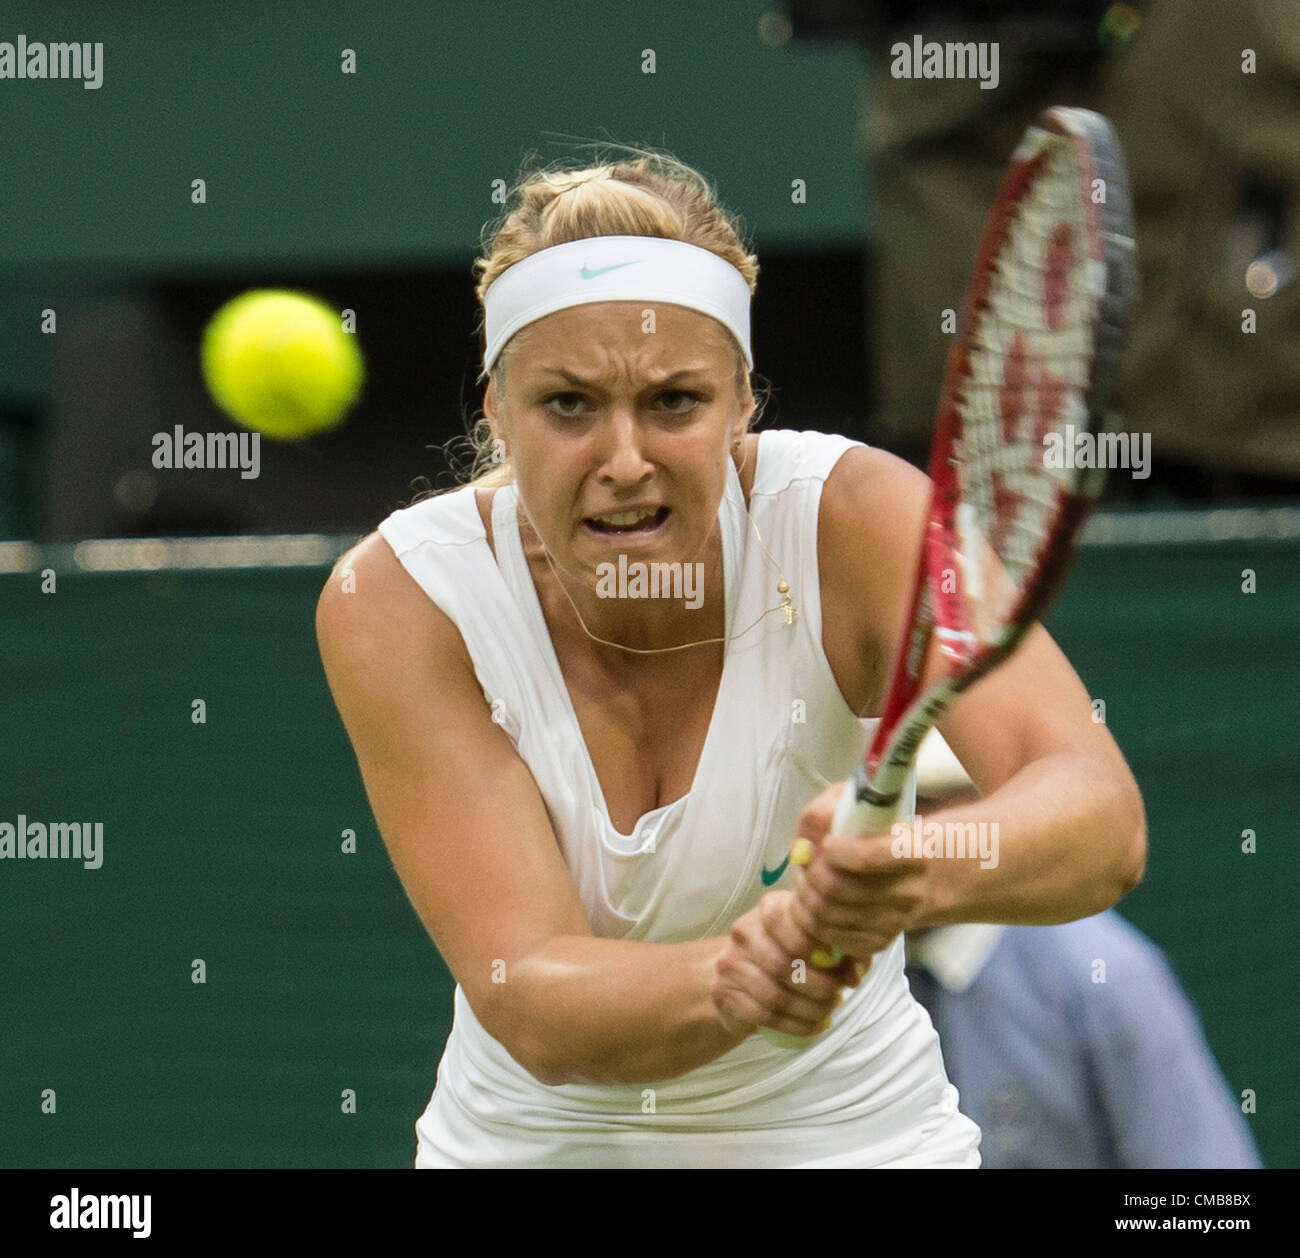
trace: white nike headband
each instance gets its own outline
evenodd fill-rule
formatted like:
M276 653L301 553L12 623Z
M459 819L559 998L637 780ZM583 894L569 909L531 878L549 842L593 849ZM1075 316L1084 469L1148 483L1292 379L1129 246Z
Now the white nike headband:
M752 370L753 360L750 342L750 290L747 281L735 267L707 249L675 240L643 236L598 236L542 249L507 269L489 286L484 299L486 346L483 374L490 372L505 343L521 328L551 313L577 305L609 301L661 302L691 308L716 319L732 332Z

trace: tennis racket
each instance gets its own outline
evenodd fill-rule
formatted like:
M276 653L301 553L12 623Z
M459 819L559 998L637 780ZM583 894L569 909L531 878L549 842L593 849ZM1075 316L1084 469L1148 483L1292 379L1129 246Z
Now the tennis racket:
M1077 458L1076 451L1103 434L1127 308L1136 289L1136 261L1127 178L1118 137L1104 116L1080 108L1054 107L1043 112L1026 132L1013 156L984 230L954 342L946 363L929 466L932 492L909 615L879 726L863 762L845 788L832 823L832 833L888 834L922 738L961 693L1009 657L1046 609L1068 569L1078 533L1102 488L1101 458ZM770 1041L788 1047L805 1047L815 1040L761 1028ZM937 640L943 671L922 690L923 672ZM813 956L828 969L842 958L830 948Z

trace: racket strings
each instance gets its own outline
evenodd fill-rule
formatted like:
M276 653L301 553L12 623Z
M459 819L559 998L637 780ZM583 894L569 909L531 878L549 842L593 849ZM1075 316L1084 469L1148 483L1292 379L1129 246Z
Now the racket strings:
M1089 251L1088 206L1080 195L1083 178L1069 144L1045 134L1037 168L1019 203L1004 222L984 300L968 313L966 374L954 399L961 422L957 470L965 515L963 549L972 553L986 545L997 557L1012 587L1022 591L1037 571L1042 551L1074 480L1071 469L1047 457L1050 436L1088 427L1087 405L1099 289L1097 268ZM992 607L972 608L972 620L985 623L1011 612L1005 587ZM989 599L990 582L981 578L966 583L977 599Z

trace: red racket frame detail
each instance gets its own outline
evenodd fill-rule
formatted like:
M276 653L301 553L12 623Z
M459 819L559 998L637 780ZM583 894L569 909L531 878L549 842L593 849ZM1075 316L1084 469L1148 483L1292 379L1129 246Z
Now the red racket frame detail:
M1037 549L1035 561L1006 620L1006 631L998 642L960 647L976 640L945 636L944 648L953 664L918 706L917 698L935 624L961 635L971 630L963 581L956 513L961 494L956 459L962 423L959 405L964 383L971 375L968 341L988 303L996 261L1008 236L1014 211L1047 157L1042 143L1028 154L1016 156L1006 173L981 240L958 331L946 365L929 468L932 495L908 617L881 720L858 781L860 800L881 807L898 795L921 737L958 695L1008 657L1051 602L1073 559L1073 542L1098 497L1104 477L1094 469L1077 470L1070 493L1058 489L1054 513ZM1077 243L1106 274L1107 292L1098 296L1093 316L1094 353L1085 409L1087 430L1096 432L1103 426L1107 396L1119 342L1118 327L1110 345L1101 344L1099 333L1107 293L1116 305L1110 320L1118 325L1134 285L1127 188L1118 142L1106 120L1082 110L1057 108L1045 111L1034 124L1046 138L1063 137L1072 144L1081 182L1079 194L1086 209L1086 239ZM1100 203L1090 194L1103 159L1112 176L1110 204ZM939 577L947 572L953 579L948 590Z

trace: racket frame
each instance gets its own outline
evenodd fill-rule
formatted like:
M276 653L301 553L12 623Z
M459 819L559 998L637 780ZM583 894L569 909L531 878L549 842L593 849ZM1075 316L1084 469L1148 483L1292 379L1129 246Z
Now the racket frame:
M884 708L868 753L846 783L831 824L831 833L862 836L888 833L896 821L907 780L922 740L962 693L1005 661L1020 645L1055 597L1073 561L1075 540L1101 492L1106 472L1099 467L1076 469L1070 491L1057 487L1055 513L1039 544L1030 577L1022 585L999 633L991 640L982 639L970 624L963 585L966 572L979 573L980 556L962 550L959 479L962 383L970 377L969 344L979 316L987 307L997 258L1009 232L1019 197L1048 157L1049 145L1064 139L1072 145L1086 217L1089 270L1093 281L1092 352L1080 431L1101 435L1111 420L1108 408L1127 307L1136 290L1136 264L1128 185L1120 145L1111 124L1101 115L1072 107L1054 107L1041 113L1016 149L986 223L953 344L946 362L929 468L932 489L911 598ZM923 693L921 684L936 636L950 665ZM817 1039L759 1028L772 1043L789 1048L805 1048ZM843 958L838 949L818 949L813 962L830 969ZM1097 179L1105 180L1103 202L1091 195ZM942 573L955 576L953 590L943 590Z
M1012 655L1055 598L1074 559L1073 543L1094 506L1104 483L1104 468L1075 468L1071 492L1057 491L1057 506L1037 549L1037 560L995 640L982 640L970 625L964 573L980 565L980 557L963 548L959 522L960 389L969 376L968 346L977 317L987 306L997 258L1008 233L1019 197L1048 157L1048 144L1064 139L1072 145L1087 217L1086 241L1098 291L1094 295L1092 359L1081 431L1098 434L1106 430L1123 314L1136 285L1128 187L1117 138L1107 120L1087 110L1057 106L1042 113L1017 148L986 225L954 342L947 359L929 468L932 491L912 595L886 701L873 742L845 791L833 827L835 833L866 834L886 832L895 819L903 790L923 737L965 691ZM935 635L952 667L922 693L920 686ZM1090 195L1097 178L1105 178L1105 202ZM943 575L953 575L953 589L944 591Z

